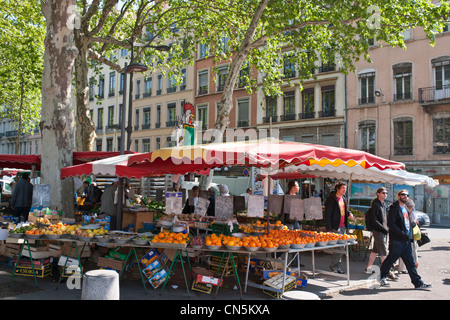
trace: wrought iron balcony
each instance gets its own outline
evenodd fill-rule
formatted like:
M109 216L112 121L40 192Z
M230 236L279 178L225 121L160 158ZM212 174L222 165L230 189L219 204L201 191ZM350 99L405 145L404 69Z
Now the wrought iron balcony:
M310 119L315 118L315 112L302 112L304 113L299 113L299 119Z
M281 121L288 121L295 120L296 118L296 114L288 114L284 115L281 115L280 118Z
M272 118L272 123L277 122L278 120L278 116L274 116L270 117L263 117L263 123L270 123L270 118Z
M424 105L431 104L435 104L438 102L445 101L449 101L450 103L450 85L445 85L443 86L436 86L421 88L417 89L419 90L419 100L420 104Z
M319 111L319 117L331 117L335 116L336 111L334 110L336 109L332 109L330 110L325 110Z

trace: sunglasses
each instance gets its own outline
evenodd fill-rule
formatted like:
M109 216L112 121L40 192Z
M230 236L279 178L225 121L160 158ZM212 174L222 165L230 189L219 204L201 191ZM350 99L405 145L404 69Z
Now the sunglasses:
M401 193L400 196L407 196L408 198L409 194Z
M388 192L382 192L382 194L388 194Z

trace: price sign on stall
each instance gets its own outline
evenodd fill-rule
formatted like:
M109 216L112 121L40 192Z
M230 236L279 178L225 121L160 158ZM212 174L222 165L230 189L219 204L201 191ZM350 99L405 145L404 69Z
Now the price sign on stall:
M165 198L165 210L167 215L174 213L175 214L181 214L182 212L182 198L183 196L181 192L167 192Z

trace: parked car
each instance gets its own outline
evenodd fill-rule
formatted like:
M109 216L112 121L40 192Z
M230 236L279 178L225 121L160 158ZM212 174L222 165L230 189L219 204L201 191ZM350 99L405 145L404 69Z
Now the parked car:
M374 198L351 198L350 201L349 206L354 209L357 210L361 211L365 213L368 209L370 206L373 199ZM416 215L417 214L419 222L419 227L429 226L430 224L430 217L425 213L421 211L415 210ZM385 202L387 209L393 203L387 200Z

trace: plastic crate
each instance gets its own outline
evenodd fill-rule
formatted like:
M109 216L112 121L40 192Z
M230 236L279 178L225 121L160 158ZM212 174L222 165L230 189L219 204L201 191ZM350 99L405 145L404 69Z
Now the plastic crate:
M233 230L230 230L230 227L226 224L216 223L212 223L211 226L212 233L219 234L230 235L234 232L238 232L239 230L238 226L237 224L233 224Z

